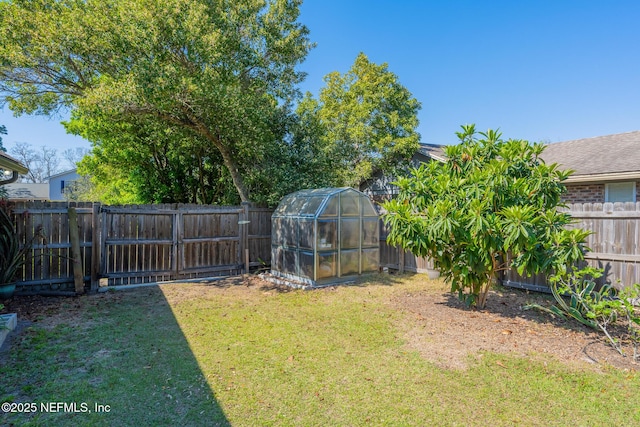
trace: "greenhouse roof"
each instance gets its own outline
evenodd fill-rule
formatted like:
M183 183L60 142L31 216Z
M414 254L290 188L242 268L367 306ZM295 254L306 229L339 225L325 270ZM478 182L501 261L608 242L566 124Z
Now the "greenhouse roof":
M370 202L362 205L362 214L369 216L377 215L368 197L364 194L349 187L342 187L340 188L327 188L302 190L288 195L283 198L273 215L274 217L281 216L312 217L325 216L334 216L338 214L337 210L340 197L341 194L349 199L365 199ZM352 206L351 210L357 209L357 212L353 211L351 214L360 215L359 203ZM345 214L345 211L350 209L345 202L342 202L341 214Z

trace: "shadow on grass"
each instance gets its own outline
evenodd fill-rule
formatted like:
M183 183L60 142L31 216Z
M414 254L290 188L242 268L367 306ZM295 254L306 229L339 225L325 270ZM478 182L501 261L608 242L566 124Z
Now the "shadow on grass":
M12 341L10 351L0 357L0 401L11 403L18 412L0 414L0 425L85 425L89 426L112 425L157 425L226 426L230 425L174 316L171 307L158 286L75 298L56 298L56 308L52 308L51 299L38 311L37 298L24 299L29 309L22 321L31 321ZM17 297L10 305L19 311L21 301Z
M594 330L574 321L564 319L539 310L534 308L525 308L530 304L538 304L545 307L553 305L555 301L552 295L544 293L500 286L495 286L490 292L487 299L485 308L481 310L466 307L463 302L459 300L456 294L450 293L443 294L445 300L442 304L450 308L467 311L489 312L502 317L510 319L520 319L549 324L565 329L590 333L594 332Z

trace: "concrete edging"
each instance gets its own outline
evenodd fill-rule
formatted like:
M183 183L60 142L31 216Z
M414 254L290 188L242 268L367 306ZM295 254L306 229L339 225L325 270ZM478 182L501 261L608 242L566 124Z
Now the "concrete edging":
M6 338L10 332L14 330L17 326L17 314L15 313L0 315L0 347L2 346Z

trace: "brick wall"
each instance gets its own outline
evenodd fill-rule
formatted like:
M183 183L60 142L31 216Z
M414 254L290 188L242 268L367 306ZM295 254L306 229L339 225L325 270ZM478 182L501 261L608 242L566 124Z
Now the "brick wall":
M567 184L566 186L568 191L562 198L563 202L570 203L605 203L605 184L587 183L589 184ZM636 181L636 201L640 201L640 181Z
M567 184L566 186L568 191L563 195L563 202L570 203L604 203L605 199L605 184Z

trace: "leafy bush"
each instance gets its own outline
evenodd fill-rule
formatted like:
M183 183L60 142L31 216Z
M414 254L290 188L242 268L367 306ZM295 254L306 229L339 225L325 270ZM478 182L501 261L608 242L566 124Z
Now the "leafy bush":
M598 287L595 280L602 276L602 270L591 267L585 267L581 269L570 269L550 277L550 288L557 304L548 308L535 304L530 305L524 308L534 308L545 311L565 319L569 317L587 326L604 333L610 343L620 354L624 356L621 342L623 333L614 333L610 327L616 324L625 323L627 339L631 341L634 351L634 360L640 359L638 348L640 344L640 317L636 312L633 302L640 296L640 284L618 290L608 283Z
M0 203L0 284L4 284L13 282L15 276L24 263L24 248L20 249L20 240L10 215L10 209L5 200Z
M561 196L567 190L562 182L570 175L571 171L560 171L557 164L547 165L540 156L545 148L544 144L533 144L523 140L503 140L500 133L492 130L478 134L473 125L463 126L463 132L457 133L462 143L445 149L448 160L444 163L434 161L411 171L411 177L402 178L396 183L400 190L398 197L386 203L384 219L390 230L387 242L411 251L416 255L430 257L452 289L467 306L484 307L490 286L507 270L515 267L519 274L537 274L561 269L583 258L584 240L590 232L579 229L568 230L564 228L574 220L569 215L556 209L561 205Z
M33 237L28 241L21 245L21 239L11 218L11 209L6 200L0 199L0 284L5 284L12 283L15 279L17 274L24 264L26 253L31 250L33 242L41 235L40 230L36 230Z

